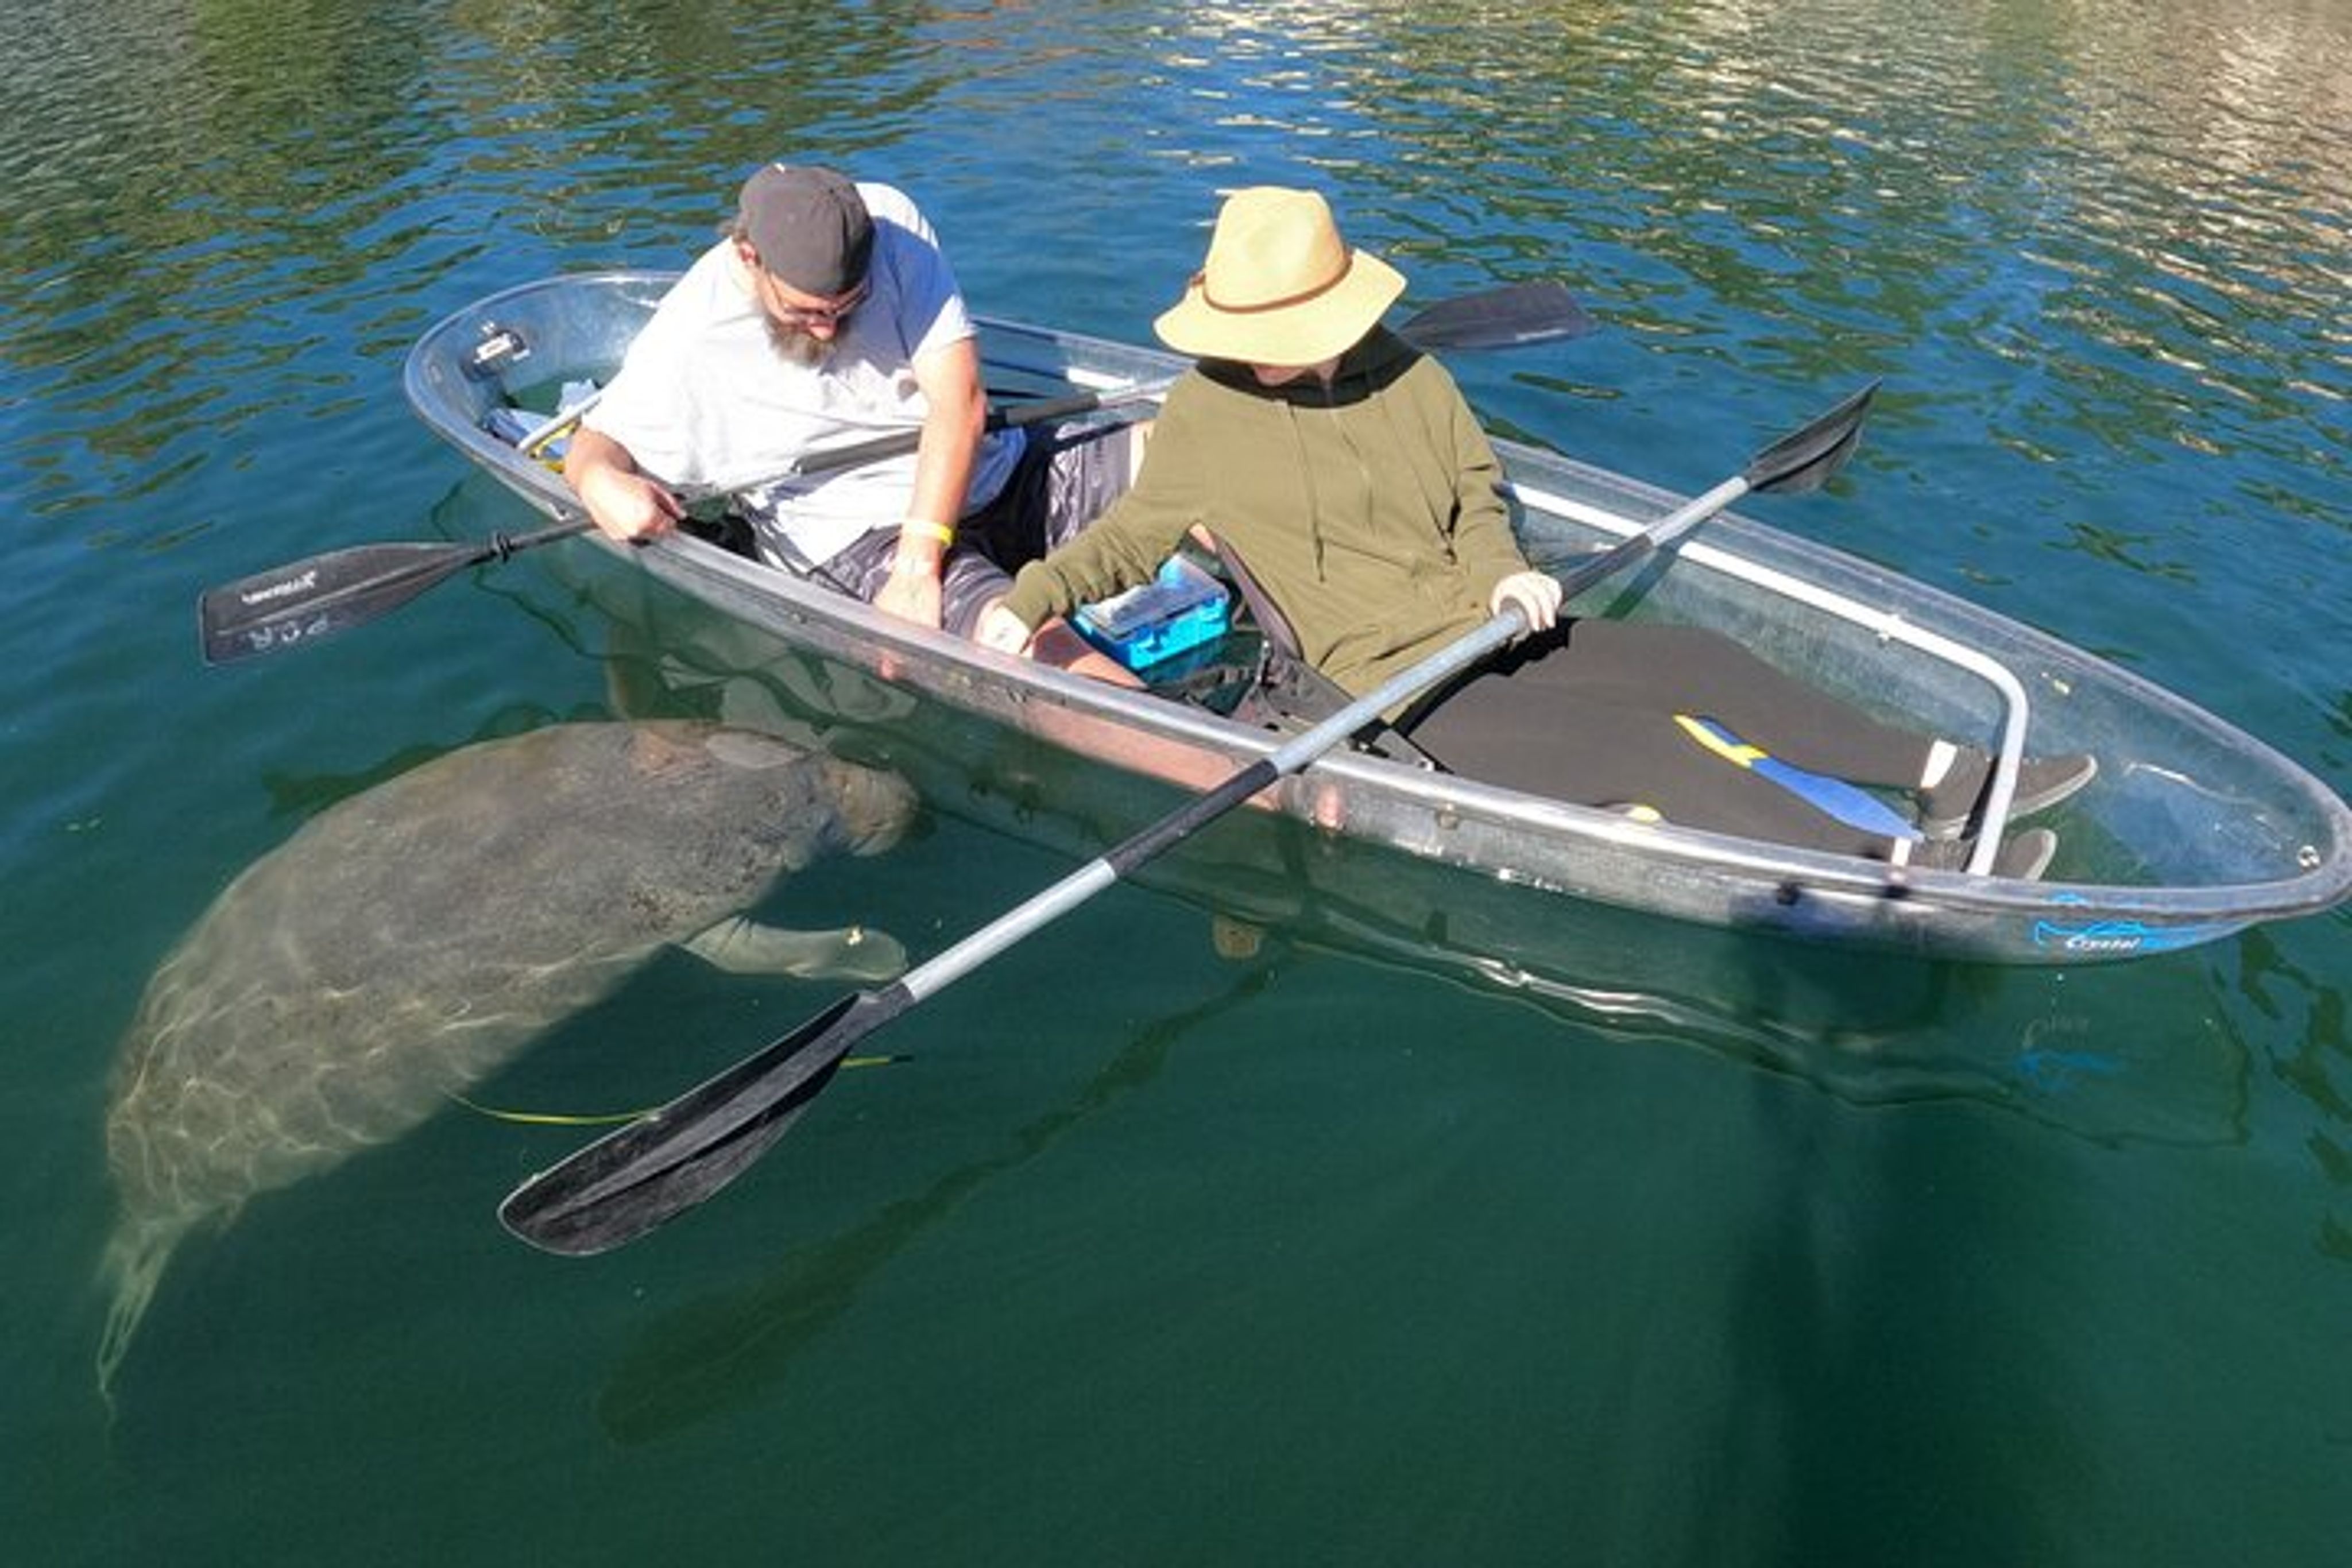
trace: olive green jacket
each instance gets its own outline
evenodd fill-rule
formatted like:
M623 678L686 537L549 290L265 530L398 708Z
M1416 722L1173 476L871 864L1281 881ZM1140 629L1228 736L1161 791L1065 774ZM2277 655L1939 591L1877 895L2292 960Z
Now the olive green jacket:
M1245 367L1206 361L1173 386L1152 432L1137 485L1075 540L1021 570L1006 606L1028 626L1147 580L1196 523L1236 551L1292 625L1306 659L1356 695L1485 621L1494 585L1525 567L1499 490L1500 466L1448 371L1380 328L1345 355L1329 387L1310 377L1278 389L1261 388Z

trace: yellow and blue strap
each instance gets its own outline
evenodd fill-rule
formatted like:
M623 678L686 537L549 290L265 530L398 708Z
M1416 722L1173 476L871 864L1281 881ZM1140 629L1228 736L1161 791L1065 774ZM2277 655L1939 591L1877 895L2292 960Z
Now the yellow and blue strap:
M1700 746L1734 765L1747 768L1777 784L1833 819L1862 831L1893 839L1916 841L1922 836L1916 828L1879 798L1849 781L1801 768L1772 757L1760 747L1746 742L1716 720L1677 714L1675 722Z

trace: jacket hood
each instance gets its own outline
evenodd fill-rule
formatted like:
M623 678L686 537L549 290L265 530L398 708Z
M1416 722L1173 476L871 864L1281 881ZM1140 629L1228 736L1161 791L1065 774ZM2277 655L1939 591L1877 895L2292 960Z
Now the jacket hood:
M1212 382L1271 401L1300 407L1328 408L1347 406L1362 401L1393 382L1420 357L1420 352L1385 327L1379 325L1342 355L1328 390L1316 378L1302 376L1276 388L1259 384L1249 365L1236 361L1210 360L1200 363L1201 372Z

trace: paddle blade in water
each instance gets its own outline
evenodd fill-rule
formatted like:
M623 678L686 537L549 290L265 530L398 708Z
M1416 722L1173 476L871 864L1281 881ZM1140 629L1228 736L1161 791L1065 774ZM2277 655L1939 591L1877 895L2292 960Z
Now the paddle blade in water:
M215 664L267 653L295 643L315 640L377 618L477 561L479 546L407 543L354 547L264 572L207 591L200 600L199 619L205 661Z
M377 544L329 552L210 590L200 598L199 615L203 653L206 664L216 664L251 657L331 634L381 617L462 570L587 531L594 525L581 517L521 536L497 535L483 542Z
M1550 280L1538 280L1442 301L1414 315L1398 329L1399 334L1416 347L1430 351L1496 349L1581 336L1592 330L1597 324L1559 282Z
M1858 444L1862 424L1880 383L1875 380L1824 414L1757 455L1748 465L1745 475L1751 491L1801 494L1819 489L1842 466Z
M511 1193L498 1212L510 1234L541 1249L562 1256L592 1257L634 1241L728 1185L789 1130L841 1063L836 1055L822 1062L795 1100L777 1104L768 1114L730 1124L729 1135L698 1142L690 1157L649 1164L628 1172L628 1185L602 1197L583 1197L581 1184L606 1173L584 1169L577 1181L557 1176L568 1166L558 1166ZM593 1154L601 1145L593 1145L583 1154Z
M879 992L859 992L840 1000L789 1034L652 1113L583 1147L515 1189L499 1207L499 1218L512 1235L544 1250L568 1256L592 1256L631 1242L727 1186L782 1136L834 1077L852 1046L913 1003L904 986L895 984Z

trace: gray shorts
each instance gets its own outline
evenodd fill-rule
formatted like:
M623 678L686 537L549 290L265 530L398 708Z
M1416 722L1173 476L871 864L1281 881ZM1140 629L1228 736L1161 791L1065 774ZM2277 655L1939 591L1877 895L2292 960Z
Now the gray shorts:
M972 637L982 614L990 603L1011 592L1012 577L974 546L960 543L950 549L941 566L941 622L943 629L964 638ZM871 603L888 582L899 531L894 527L870 531L818 569L818 576Z
M1073 423L1029 428L1021 457L998 497L961 521L958 543L950 549L941 569L941 622L944 629L969 639L987 605L1011 592L1013 571L1073 538L1129 488L1133 466L1133 426ZM895 526L871 531L826 562L816 575L871 603L888 581L898 531Z

